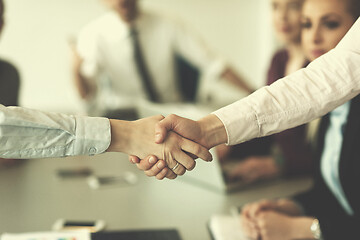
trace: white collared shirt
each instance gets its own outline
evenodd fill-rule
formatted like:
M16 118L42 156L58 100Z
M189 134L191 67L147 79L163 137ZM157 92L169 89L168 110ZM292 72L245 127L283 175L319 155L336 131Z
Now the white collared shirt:
M82 74L88 78L96 79L98 88L97 94L93 101L95 108L107 109L128 108L135 107L138 99L146 99L147 95L135 65L133 54L133 48L129 32L129 26L123 22L116 12L109 12L88 24L80 33L78 39L78 51L84 60L82 67ZM182 56L202 72L205 79L220 75L224 69L225 64L211 53L205 46L203 42L182 26L162 16L142 11L135 23L141 47L147 67L150 73L156 89L162 102L181 102L181 96L176 78L174 59L175 54Z
M102 153L109 147L111 139L110 124L108 119L104 118L97 118L67 115L56 113L50 113L18 107L6 107L0 104L0 158L35 158L58 157L80 155L92 155Z
M214 113L223 123L227 132L228 139L227 143L231 145L237 144L251 139L276 133L305 123L322 116L328 112L343 104L360 93L360 20L358 19L336 48L323 55L309 64L307 68L302 69L279 80L269 86L264 87L249 96L216 111Z

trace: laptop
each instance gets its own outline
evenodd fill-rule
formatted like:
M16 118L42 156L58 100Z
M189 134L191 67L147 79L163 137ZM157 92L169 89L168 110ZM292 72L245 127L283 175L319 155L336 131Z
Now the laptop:
M235 180L230 180L225 176L227 175L220 163L219 159L214 148L210 150L213 157L213 162L206 162L199 159L196 160L196 166L194 170L185 173L185 175L178 178L181 181L214 191L222 193L227 193L242 189L250 184L240 179ZM193 104L159 104L146 101L141 101L138 105L138 112L141 118L160 114L166 116L170 114L176 114L180 116L195 120L202 118L212 112L213 110L206 106ZM232 160L228 162L231 164Z

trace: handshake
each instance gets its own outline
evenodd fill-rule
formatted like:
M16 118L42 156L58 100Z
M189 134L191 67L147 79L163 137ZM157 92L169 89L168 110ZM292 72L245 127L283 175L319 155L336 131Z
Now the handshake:
M212 156L208 150L215 146L227 142L227 136L225 128L222 122L215 115L211 114L197 121L195 121L174 115L170 115L165 118L161 115L146 118L131 122L110 119L112 137L110 146L107 151L120 151L130 155L129 159L132 163L136 164L139 169L144 171L147 176L154 176L160 180L164 178L175 179L178 175L182 175L187 171L191 171L196 165L195 159L198 158L208 162L212 161Z

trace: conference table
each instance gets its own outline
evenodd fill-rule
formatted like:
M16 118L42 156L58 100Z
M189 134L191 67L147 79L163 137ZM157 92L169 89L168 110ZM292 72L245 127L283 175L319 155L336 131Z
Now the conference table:
M167 229L174 228L178 230L183 240L211 239L206 226L210 217L215 214L229 214L229 209L233 206L239 206L262 198L285 197L306 189L311 185L311 178L300 178L274 181L270 184L262 185L227 194L210 190L183 180L179 177L175 180L165 180L161 181L146 176L133 165L129 163L127 156L120 153L106 153L95 156L84 156L48 159L30 159L10 168L0 168L0 234L6 232L15 233L45 231L50 231L54 222L58 219L89 221L101 219L105 221L107 231L118 230ZM82 169L90 168L96 176L130 176L130 181L121 181L98 188L90 187L87 177L62 178L57 175L60 169Z

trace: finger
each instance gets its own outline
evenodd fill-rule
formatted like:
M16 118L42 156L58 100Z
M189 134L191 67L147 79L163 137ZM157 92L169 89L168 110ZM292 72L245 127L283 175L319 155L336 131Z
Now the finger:
M161 180L163 180L166 176L168 172L169 171L171 171L167 168L163 168L165 169L162 169L160 173L159 172L156 176L155 175L156 179Z
M145 171L145 174L150 177L155 176L156 176L160 173L161 173L162 170L166 168L166 165L164 161L162 160L158 160L158 162L149 169L150 170Z
M241 221L242 225L242 229L243 229L245 234L252 239L257 239L258 234L257 233L253 226L253 223L249 220L245 218L242 218Z
M158 160L155 156L151 155L149 156L144 159L139 162L141 163L136 164L138 168L139 169L145 171L146 171L152 168L158 161ZM163 169L165 167L164 165Z
M185 167L178 162L175 161L175 164L170 166L173 166L170 168L172 172L176 174L177 175L184 175L186 171Z
M180 170L181 168L180 164L181 165L187 170L191 171L195 166L196 165L195 160L188 155L180 149L175 151L174 151L172 155L172 159L169 159L168 167L169 166L173 171L173 169L176 165L176 160L179 164ZM177 171L176 172L177 174Z
M166 175L166 178L171 179L175 179L177 176L173 171L169 170Z
M140 163L140 159L136 156L132 155L129 156L129 161L134 164L136 163Z
M272 201L267 200L263 200L254 205L254 207L252 209L250 214L251 214L253 218L254 218L259 215L258 214L264 210L271 208L272 208L273 204Z
M199 144L196 143L190 140L184 138L182 142L181 143L181 149L200 158L205 161L209 162L212 161L212 156L208 149L207 149Z
M166 117L155 125L155 143L159 143L158 144L163 142L167 135L167 132L171 130L176 126L177 122L180 117L176 115L172 114Z

